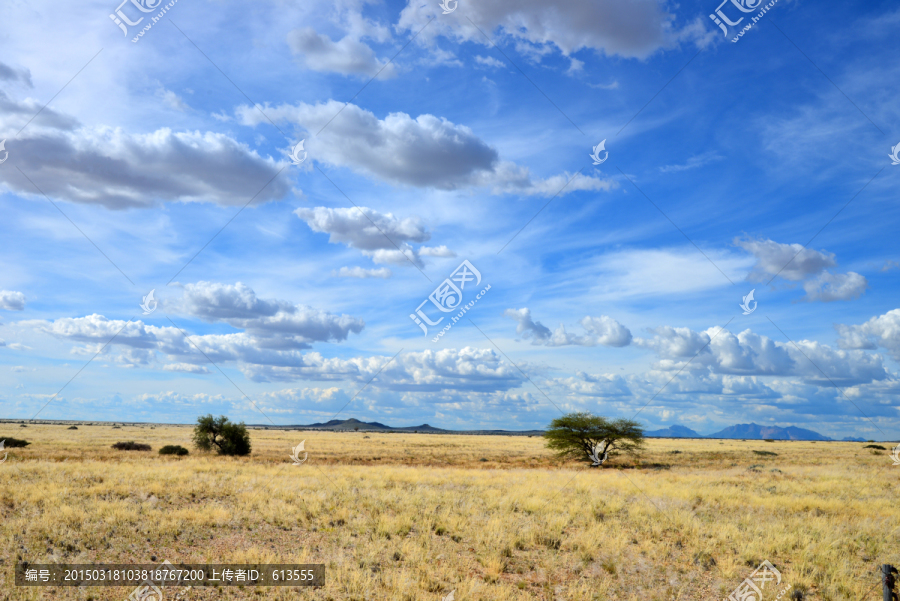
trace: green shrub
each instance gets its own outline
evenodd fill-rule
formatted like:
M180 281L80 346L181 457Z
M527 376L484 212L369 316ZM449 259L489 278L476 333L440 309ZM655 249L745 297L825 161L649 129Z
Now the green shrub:
M159 454L164 455L175 455L180 456L189 455L189 450L179 445L166 445L159 450Z
M127 450L148 451L152 450L150 445L141 443L137 443L133 441L126 442L118 442L112 445L112 448L119 450Z
M777 454L773 452L763 451L753 450L753 453L764 456L777 456Z
M868 444L870 445L866 445L862 448L869 448L874 449L885 450L887 449L883 446L876 444Z
M215 418L211 414L199 418L194 430L193 439L195 446L199 449L205 451L216 450L219 455L249 455L251 451L251 443L249 434L244 423L235 424L230 422L226 416Z

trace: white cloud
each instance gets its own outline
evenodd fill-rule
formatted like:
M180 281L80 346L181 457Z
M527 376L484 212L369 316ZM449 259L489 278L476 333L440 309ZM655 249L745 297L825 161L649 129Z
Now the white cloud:
M567 332L562 323L553 334L546 326L533 320L528 308L521 309L506 309L504 315L518 321L516 332L524 337L533 339L532 344L542 344L548 346L565 346L569 345L588 346L601 345L615 347L627 346L632 340L631 332L624 326L611 317L605 316L594 317L588 316L581 319L579 323L588 333L584 336L578 336Z
M784 244L766 239L735 238L734 244L753 254L757 261L747 279L751 281L766 281L771 277L777 276L792 282L802 281L806 295L802 300L829 302L837 300L853 300L865 292L868 284L865 277L855 272L843 274L826 271L837 265L834 254L806 248L799 244Z
M164 361L163 369L194 373L205 373L183 364L206 366L210 362L236 362L241 369L252 371L249 366L288 366L324 379L340 373L350 374L358 368L341 362L331 362L314 353L305 355L299 351L316 342L342 342L351 333L359 333L365 326L363 321L347 315L337 315L284 301L259 299L252 289L240 283L229 285L206 282L184 285L183 299L168 306L170 310L188 314L208 322L223 322L243 331L226 334L191 335L187 327L159 327L136 321L111 320L97 314L76 318L61 318L54 321L30 320L18 322L23 327L52 335L57 338L87 344L71 349L73 353L92 355L106 346L105 352L119 351L115 361L122 366L149 366Z
M765 281L776 274L785 279L792 281L800 281L817 274L828 268L837 266L833 253L822 252L807 248L799 244L784 244L766 239L735 238L734 244L753 254L757 262L748 278L752 281Z
M799 340L795 344L778 342L746 330L736 335L714 326L703 332L696 332L689 329L664 326L651 330L655 335L650 339L635 338L634 345L655 350L660 359L656 369L667 371L679 370L686 366L688 370L709 372L722 375L773 376L797 376L816 386L832 386L832 382L840 386L866 383L887 378L881 357L857 351L836 350L815 341Z
M101 205L113 209L151 206L159 202L210 202L226 205L243 205L259 193L254 202L259 203L283 198L290 189L286 174L275 179L260 192L261 188L278 173L280 163L271 158L263 158L243 144L224 134L209 132L175 132L165 127L149 134L129 134L120 128L81 126L72 118L44 109L39 122L35 121L15 141L7 146L24 173L48 196L79 203ZM0 91L0 129L21 127L42 107L33 101L18 103L10 100ZM34 186L15 169L2 169L0 173L0 181L12 190L23 195L40 195Z
M209 369L203 366L186 363L173 363L163 365L163 370L167 371L200 374L206 374L211 373Z
M570 57L570 68L565 72L569 75L572 75L583 72L584 62L577 59L573 57Z
M327 36L318 34L311 26L293 30L287 35L287 43L301 65L311 70L322 72L332 72L369 78L380 72L379 78L390 78L396 76L396 70L391 63L385 68L386 61L379 60L372 49L360 40L352 33L336 42Z
M806 299L812 301L832 302L838 300L854 300L864 293L868 286L866 278L856 272L849 272L845 274L836 274L825 271L815 279L804 282L803 287L807 294Z
M432 237L418 217L400 219L395 217L390 213L382 213L366 207L338 208L315 207L295 209L294 213L306 222L313 231L329 234L329 243L339 243L359 250L377 264L405 265L411 262L421 268L423 264L420 256L447 257L456 255L444 246L434 248L424 247L414 248L410 243L424 243Z
M875 349L879 347L886 349L896 361L900 361L900 309L893 309L882 315L873 317L861 325L850 325L836 324L835 327L839 334L838 345L845 349Z
M486 66L486 67L501 68L505 66L505 64L495 58L478 55L476 55L475 59L476 63Z
M578 372L575 377L561 378L552 380L554 385L563 387L567 394L591 397L611 398L622 397L629 397L633 394L623 376L612 374L590 374L583 372Z
M212 395L201 393L191 395L187 395L171 391L155 393L144 393L136 396L130 404L136 403L148 403L157 406L167 407L168 406L183 406L192 407L203 404L218 403L222 403L226 399L221 395Z
M255 399L265 413L287 413L305 409L324 410L338 410L352 398L343 389L335 387L328 388L289 388L257 395Z
M25 297L23 293L15 291L0 290L0 309L7 310L13 310L17 311L24 310L25 306Z
M291 381L300 379L369 381L374 377L368 387L399 391L430 392L456 390L490 392L519 387L524 379L516 369L504 361L491 349L467 347L460 349L444 349L437 351L408 352L402 353L392 361L390 356L362 357L347 359L326 359L317 353L306 353L303 365L272 365L254 364L245 368L245 375L253 381Z
M234 285L200 281L195 284L185 284L183 298L179 306L183 312L209 322L225 322L235 328L241 329L254 338L262 348L309 348L312 342L339 342L347 339L349 333L360 333L365 326L363 321L347 315L337 315L301 305L294 305L286 301L259 299L251 288L239 282Z
M522 47L521 52L528 48L536 54L546 54L548 45L567 55L587 47L607 55L617 55L627 58L645 58L662 48L672 47L683 39L699 39L705 35L704 27L697 21L680 30L674 24L674 17L659 0L636 0L629 2L570 2L549 4L540 0L485 0L467 5L465 18L440 18L438 3L424 3L410 1L401 13L396 29L417 32L432 18L438 19L419 35L423 43L430 43L439 35L458 42L469 41L489 46L482 33L494 34L499 30Z
M533 321L529 308L515 309L510 308L505 310L504 315L517 321L516 333L526 339L531 338L534 340L534 344L540 344L550 339L551 332L548 328L539 322Z
M632 340L631 332L627 328L611 317L605 316L594 317L586 316L579 323L596 343L606 346L619 347L627 346Z
M341 277L365 279L368 278L380 278L387 279L392 276L392 272L387 268L366 269L357 266L353 267L341 267L339 271L332 271L332 277Z
M544 179L533 179L528 169L501 159L498 151L476 136L470 128L429 114L420 115L414 119L405 113L390 113L382 121L372 113L354 105L332 100L324 104L311 105L305 104L264 107L265 114L275 122L284 121L297 124L311 132L322 132L308 140L307 150L313 159L336 166L347 167L365 175L396 184L451 190L473 187L487 187L495 194L508 194L553 196L559 192L571 177L567 172ZM563 190L562 195L578 190L609 190L617 185L614 180L604 180L590 176L578 176ZM236 108L236 115L244 125L255 126L265 119L256 108L244 105Z

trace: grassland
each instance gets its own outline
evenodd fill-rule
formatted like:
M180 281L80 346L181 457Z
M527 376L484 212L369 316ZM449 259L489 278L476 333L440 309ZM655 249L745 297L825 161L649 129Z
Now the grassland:
M865 449L861 443L650 440L640 459L617 458L603 470L555 462L540 438L252 430L253 454L243 459L193 453L182 458L156 454L165 443L191 447L189 427L137 427L30 425L0 424L0 437L26 438L32 445L9 450L9 459L0 465L0 601L50 599L126 599L130 588L16 588L13 579L14 562L152 563L151 558L189 563L325 563L327 585L317 589L233 587L190 590L187 599L439 600L454 589L456 601L539 599L666 601L725 598L763 559L769 559L804 599L880 599L879 563L900 564L898 472L884 451ZM290 465L290 448L305 438L309 459L303 466ZM112 450L114 441L150 443L153 452Z

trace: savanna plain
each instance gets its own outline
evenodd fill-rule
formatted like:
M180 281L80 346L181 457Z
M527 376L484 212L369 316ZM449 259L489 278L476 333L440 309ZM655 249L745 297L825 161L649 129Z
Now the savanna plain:
M246 457L223 457L193 450L190 426L79 425L2 423L0 438L22 438L32 444L11 450L0 468L0 601L48 599L125 600L134 587L15 587L15 562L46 563L325 563L324 587L194 587L186 599L442 600L453 591L455 601L568 600L676 601L726 598L764 559L773 563L792 590L783 598L826 600L880 599L879 563L900 564L898 490L899 466L893 466L887 450L867 448L865 443L830 442L650 439L639 457L617 456L599 470L577 462L559 462L540 437L298 431L251 428L253 453ZM110 447L121 440L150 444L153 451L118 451ZM192 449L189 456L160 456L157 451L170 443ZM308 461L292 466L290 451L303 439Z

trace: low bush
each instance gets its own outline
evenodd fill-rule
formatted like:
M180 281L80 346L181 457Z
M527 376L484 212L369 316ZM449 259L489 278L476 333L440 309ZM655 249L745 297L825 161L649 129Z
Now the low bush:
M876 444L868 444L870 445L866 445L862 448L869 448L873 449L886 450L886 447Z
M5 448L12 448L23 447L27 446L32 443L27 441L19 439L13 438L6 438L0 437L0 441L4 441Z
M777 453L766 451L753 450L753 453L764 456L777 456Z
M159 450L159 454L164 455L175 455L180 456L189 455L189 450L179 445L166 445Z
M66 429L71 430L77 430L78 428L78 427L73 425Z
M131 441L126 442L118 442L112 445L112 448L118 450L127 450L148 451L152 450L150 445L146 444L138 443Z

